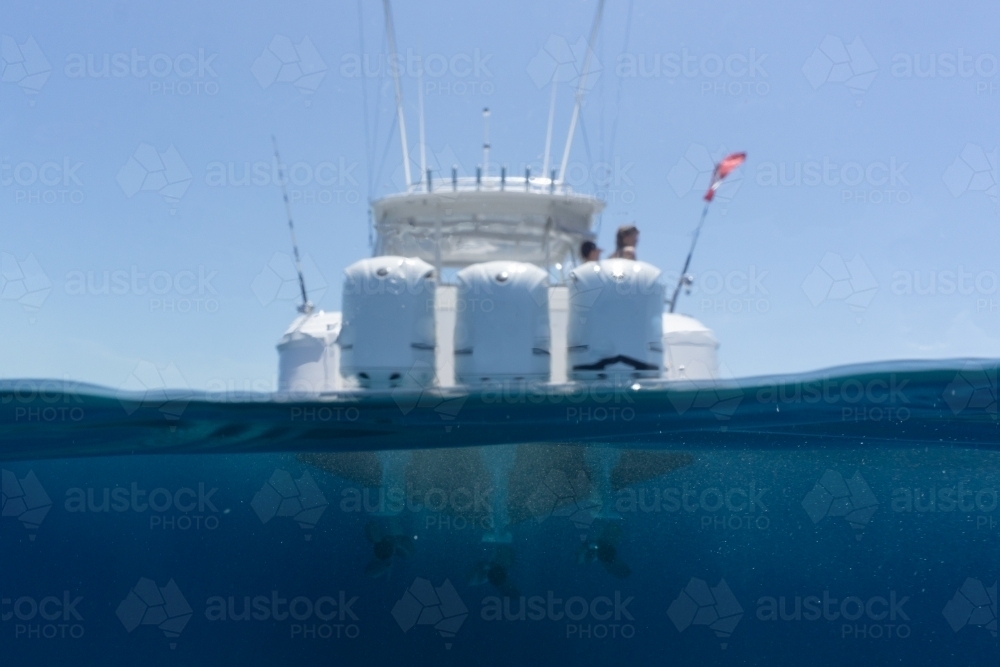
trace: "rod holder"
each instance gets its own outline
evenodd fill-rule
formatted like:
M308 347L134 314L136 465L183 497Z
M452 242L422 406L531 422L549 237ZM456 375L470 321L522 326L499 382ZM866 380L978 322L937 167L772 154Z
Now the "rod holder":
M457 165L453 165L451 172L451 176L453 191L457 191L458 179L458 172Z
M501 166L501 179L500 186L502 192L505 188L506 174L507 170L506 166Z
M428 168L426 171L426 187L428 193L432 192L432 170Z
M525 172L525 190L528 191L530 186L530 182L531 172L530 167L526 167Z
M556 174L556 170L552 168L550 178L550 193L554 193L555 188Z
M477 165L476 174L476 181L477 191L480 187L482 182L482 167Z

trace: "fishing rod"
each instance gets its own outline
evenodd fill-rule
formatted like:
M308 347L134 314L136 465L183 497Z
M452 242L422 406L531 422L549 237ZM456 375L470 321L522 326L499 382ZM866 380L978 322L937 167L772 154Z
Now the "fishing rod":
M714 194L721 184L723 179L744 162L746 158L746 152L732 153L715 165L709 187L704 196L705 202L702 213L694 233L690 249L685 261L678 283L671 298L669 312L674 312L682 287L686 285L689 286L693 283L693 279L688 273L693 254L709 209L710 205L714 198Z
M295 266L302 298L302 303L296 310L306 315L313 313L314 305L309 301L295 233L289 198L287 192L287 188L277 144L276 137L272 135L275 158L286 211L293 250Z

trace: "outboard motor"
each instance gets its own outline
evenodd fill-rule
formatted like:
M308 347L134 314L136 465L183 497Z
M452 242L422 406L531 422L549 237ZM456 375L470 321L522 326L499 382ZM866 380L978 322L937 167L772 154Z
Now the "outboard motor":
M356 262L346 269L343 293L343 324L337 343L340 347L342 374L355 379L361 388L386 389L402 386L426 387L434 381L435 330L434 317L435 280L433 266L419 259L394 256L380 256Z
M548 302L548 274L542 269L530 264L510 261L496 261L471 265L457 273L458 287L456 305L455 348L455 376L458 383L472 385L507 380L548 381L550 373L550 336Z
M569 284L568 359L569 378L576 380L593 380L616 376L635 378L659 378L663 364L662 317L664 301L664 286L659 280L661 271L648 263L623 259L610 259L599 262L589 262L571 271Z
M279 357L278 392L298 397L306 397L344 388L340 371L340 350L334 344L341 330L341 313L319 311L302 315L295 320L284 334L277 346Z

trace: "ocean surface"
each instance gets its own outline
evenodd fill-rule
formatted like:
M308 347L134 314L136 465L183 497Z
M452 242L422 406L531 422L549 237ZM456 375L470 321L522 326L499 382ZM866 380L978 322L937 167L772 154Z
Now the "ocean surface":
M724 382L660 385L611 380L587 387L497 386L480 391L404 390L364 396L345 394L310 400L229 390L212 394L151 388L125 392L55 380L0 381L0 462L3 506L0 521L0 651L4 664L281 665L997 665L1000 661L997 631L997 581L1000 574L1000 430L995 360L860 365L803 375Z

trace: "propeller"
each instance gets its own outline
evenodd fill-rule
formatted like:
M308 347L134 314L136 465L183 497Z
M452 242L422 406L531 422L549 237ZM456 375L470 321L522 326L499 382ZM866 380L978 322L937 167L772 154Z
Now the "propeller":
M618 551L618 545L624 532L617 522L612 522L607 524L597 540L589 541L580 547L577 553L577 564L584 564L591 563L595 561L600 562L607 572L616 578L623 579L627 578L632 572L631 568L621 560Z
M364 530L366 538L373 546L373 557L366 566L365 571L366 576L377 578L383 576L388 576L394 563L399 559L413 555L416 548L414 540L411 536L404 534L397 518L392 516L387 522L371 521L366 524Z
M477 563L468 578L468 584L473 585L482 585L488 583L494 586L504 597L513 598L521 597L519 591L510 579L510 571L513 565L514 557L513 549L508 545L498 545L491 560Z

